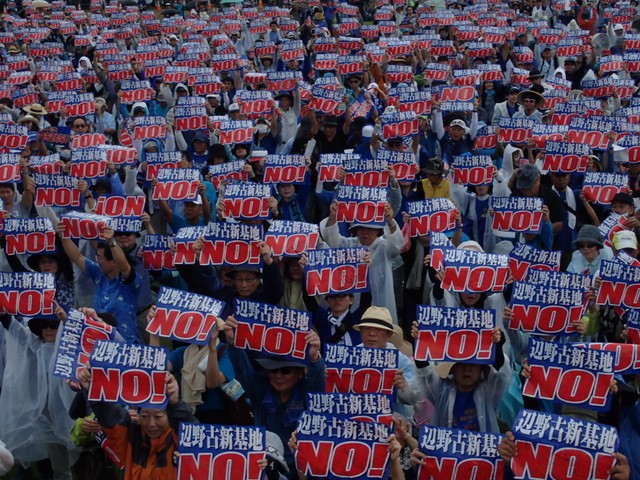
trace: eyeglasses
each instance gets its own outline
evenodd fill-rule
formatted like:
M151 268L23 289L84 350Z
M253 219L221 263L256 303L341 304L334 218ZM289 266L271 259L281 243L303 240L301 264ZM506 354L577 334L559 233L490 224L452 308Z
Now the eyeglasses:
M269 372L271 374L277 374L288 375L292 373L293 371L293 367L280 367L282 368L270 369Z
M579 242L581 243L577 243L577 245L578 249L589 248L593 248L597 245L595 243L585 242Z

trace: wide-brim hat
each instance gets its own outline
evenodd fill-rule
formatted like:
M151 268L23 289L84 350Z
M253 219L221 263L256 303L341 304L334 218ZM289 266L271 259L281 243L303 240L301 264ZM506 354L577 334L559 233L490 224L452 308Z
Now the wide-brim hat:
M31 115L44 115L48 114L47 110L41 105L36 103L25 107L23 109L25 112Z
M588 242L597 244L600 248L604 248L604 238L602 234L598 228L593 225L584 225L579 231L576 239L572 241L574 248L579 243L584 242Z
M271 431L266 431L266 447L265 452L266 456L272 459L277 462L280 468L282 473L289 474L289 468L284 457L284 446L282 441L279 436L275 433Z
M379 230L384 228L384 224L372 223L354 223L349 226L349 230L352 230L358 228L363 228L374 229Z
M262 271L259 267L247 266L239 265L241 266L233 266L231 271L228 272L228 275L232 277L238 272L249 272L254 273L261 277L262 277Z
M31 115L25 115L25 116L19 119L18 122L19 125L29 122L30 122L36 125L37 126L39 126L39 120L34 117Z
M386 307L370 306L364 313L361 318L360 323L353 327L356 331L360 331L361 327L371 327L389 331L395 333L393 321L389 311Z
M266 358L257 358L256 361L260 366L266 370L276 370L276 369L289 367L294 368L305 368L308 366L302 362L298 362L293 360L285 359L281 359L270 357L269 358L265 357Z
M536 107L541 108L544 106L545 101L544 97L540 94L534 91L530 90L526 90L519 93L517 99L517 103L524 106L524 100L527 98L533 98L536 102Z

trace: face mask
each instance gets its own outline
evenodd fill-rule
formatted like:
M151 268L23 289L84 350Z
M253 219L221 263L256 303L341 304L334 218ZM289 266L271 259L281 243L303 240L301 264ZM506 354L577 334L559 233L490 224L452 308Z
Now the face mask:
M267 133L269 128L267 125L261 124L256 127L258 134L265 134Z

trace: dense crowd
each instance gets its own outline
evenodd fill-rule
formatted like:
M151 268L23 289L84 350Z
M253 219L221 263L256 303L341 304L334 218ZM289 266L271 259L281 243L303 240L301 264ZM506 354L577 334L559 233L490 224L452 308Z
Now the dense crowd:
M309 408L307 394L327 389L325 352L328 345L399 350L388 449L390 479L425 478L427 452L417 442L422 425L504 435L497 449L507 476L518 476L516 419L523 408L616 427L619 441L608 453L615 459L602 478L640 478L639 368L616 372L609 385L607 410L522 394L535 367L531 359L537 339L563 348L574 343L639 344L637 304L602 302L601 288L617 271L633 287L640 249L640 159L635 152L640 142L640 31L637 0L365 1L301 1L143 2L0 1L0 197L4 219L0 247L3 299L22 272L50 273L55 280L55 314L20 315L5 304L0 335L0 471L19 479L178 478L180 423L266 427L267 445L260 466L268 479L305 478L296 459L300 418ZM88 361L76 377L66 381L53 373L65 321L78 311L123 343L169 347L166 409L134 408L87 398L93 371ZM464 362L414 360L422 339L424 307L493 310L490 340L493 363L479 361L479 350ZM307 363L262 355L236 346L240 322L233 304L241 299L308 312L312 327L305 336ZM151 330L161 286L206 296L225 303L206 343L173 342ZM366 289L315 293L307 283L312 250L365 247ZM523 252L528 252L529 274L537 268L574 274L565 292L577 292L579 313L553 332L523 325L521 304L569 305L562 291L553 298L552 285L515 271ZM218 223L251 226L260 238L251 238L256 263L202 262ZM509 265L507 281L478 292L456 286L447 267L454 256L472 263L462 282L477 278L479 267ZM293 254L279 255L265 236L279 222L293 222L309 238L319 234L319 242ZM517 205L537 223L535 228L495 228L499 205ZM445 211L448 227L421 232L417 218ZM345 218L348 202L357 213L360 204L377 201L375 218ZM96 225L97 235L74 231L73 218ZM296 165L301 181L285 177L283 168ZM483 172L481 181L461 180L472 169ZM176 185L186 178L190 194L180 197ZM553 323L552 314L540 313L534 323ZM48 247L26 238L38 231ZM162 244L162 262L151 261L158 246ZM241 203L235 215L230 205L235 194Z

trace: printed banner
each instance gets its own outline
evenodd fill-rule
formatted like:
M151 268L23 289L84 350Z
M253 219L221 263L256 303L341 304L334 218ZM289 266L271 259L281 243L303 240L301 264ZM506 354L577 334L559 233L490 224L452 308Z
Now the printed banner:
M318 181L323 182L335 182L339 181L338 176L339 169L348 161L360 159L361 158L360 154L346 153L334 153L330 154L321 154L319 160L317 168L318 172Z
M444 253L443 264L445 273L442 283L442 288L453 292L468 293L500 292L504 290L509 276L508 257L506 256L445 247L441 249Z
M356 293L370 291L368 279L368 264L366 260L368 249L363 247L354 247L352 248L320 249L307 252L307 263L304 268L307 294L311 296L346 293Z
M225 302L210 297L163 286L159 291L156 303L157 307L156 313L147 326L146 331L153 335L183 342L201 345L207 345L216 323L224 308Z
M426 455L423 465L419 466L418 473L418 479L443 480L496 479L503 478L504 464L498 453L498 446L502 440L502 435L491 433L482 433L466 430L453 429L424 425L420 428L419 441L420 451Z
M153 271L172 270L176 269L174 265L173 256L171 249L171 241L172 236L168 235L152 234L145 235L142 247L143 256L142 258L145 269Z
M31 175L36 185L35 205L38 207L46 206L53 207L80 207L80 192L77 188L78 179L67 175L50 175L35 173Z
M537 339L530 337L528 359L530 367L530 375L523 387L523 395L562 403L599 411L608 411L611 398L609 388L614 376L615 352L576 347Z
M179 168L182 159L182 155L180 151L170 152L165 151L163 152L155 152L147 153L145 158L146 168L146 173L145 180L149 182L156 179L161 168Z
M374 393L370 394L340 393L338 392L328 393L307 393L307 411L311 413L316 413L326 415L339 415L348 418L368 422L376 422L384 424L391 427L393 418L392 401L391 395L387 395Z
M418 168L414 152L410 150L406 151L399 151L384 149L379 149L377 153L377 160L392 166L397 181L414 181Z
M62 237L66 238L92 240L104 240L104 226L112 226L112 218L106 216L82 212L75 212L71 211L61 216L60 220L65 227Z
M236 121L229 121L221 122L220 129L219 143L223 145L241 144L246 143L251 143L253 140L254 131L253 122L249 120L238 120Z
M260 250L261 230L259 226L234 223L210 222L200 235L205 237L199 259L200 265L224 265L235 266L246 265L257 269L261 267L263 262ZM178 264L178 257L176 253L175 263ZM176 235L176 246L179 239Z
M180 423L178 450L179 454L177 480L187 480L211 478L232 479L263 480L263 472L258 465L259 460L264 458L267 447L265 427L212 425L188 423Z
M356 158L354 159L348 159L344 161L343 166L345 174L342 184L348 186L366 187L383 188L387 188L389 183L389 175L388 164L379 158L374 159Z
M271 186L254 182L236 182L226 185L223 198L224 206L224 218L236 218L248 220L265 220L271 218L271 212L269 206L269 200L271 196Z
M515 281L521 281L525 279L530 269L534 269L558 271L562 252L558 251L546 251L537 249L525 243L517 243L509 255L509 267L513 276Z
M42 253L56 253L55 232L50 218L5 218L4 223L3 231L6 241L6 245L5 250L7 255L35 254Z
M358 187L346 185L340 185L338 192L338 208L336 218L338 222L343 222L367 224L382 224L385 219L385 210L387 203L387 190L383 188Z
M496 311L492 310L418 305L416 314L419 330L419 334L415 347L414 360L436 362L442 361L461 362L483 364L494 364L496 350L493 343L493 330L496 325Z
M264 169L263 182L275 184L281 183L290 184L303 184L307 183L306 175L307 171L306 158L302 155L267 155L264 165Z
M95 147L88 148L76 149L71 151L70 176L85 179L96 179L106 177L107 159L106 151Z
M425 236L432 232L450 232L456 229L457 219L457 208L453 202L446 198L433 198L408 203L409 224L409 235L412 237Z
M157 183L153 189L152 199L155 201L162 200L192 201L196 199L198 195L198 190L200 183L200 173L198 169L188 168L161 168L158 172L157 179Z
M528 233L537 234L541 232L543 214L542 210L543 204L543 199L536 197L491 197L490 206L494 211L491 228L496 236L511 237L515 234L524 233Z
M318 225L309 223L281 220L273 220L269 228L265 234L264 241L271 247L273 256L283 256L296 257L310 250L316 250L319 239L319 230Z
M547 141L545 147L545 153L543 161L543 171L566 173L582 173L586 172L588 161L588 157L591 153L588 145L580 143L573 143L561 141Z
M141 408L153 408L164 409L168 402L168 397L165 392L168 360L168 352L166 348L143 345L120 343L109 341L97 340L91 354L92 380L88 394L88 401L118 402L129 406L137 406Z
M347 478L356 480L387 479L388 473L389 453L387 439L390 432L387 426L377 423L368 423L341 417L304 412L299 420L296 432L299 447L295 452L296 467L302 474L316 478Z
M640 295L637 294L640 287L640 267L629 265L613 260L602 260L599 275L601 279L600 287L597 293L596 304L617 307L633 309L640 308Z
M53 301L56 290L55 275L50 273L28 272L0 272L0 312L9 315L19 315L33 317L47 315L53 315L54 311Z
M62 378L77 381L79 371L89 360L96 341L103 340L115 340L115 328L103 322L95 320L72 308L67 314L67 318L62 324L62 331L56 351L53 375Z
M625 174L621 174L601 172L586 172L583 184L583 191L586 198L600 205L610 205L611 201L616 194L622 192L628 188L629 177Z
M511 468L515 478L531 480L546 478L580 478L596 480L610 479L609 472L618 461L613 455L619 448L619 439L615 427L576 418L528 410L521 410L514 422L513 433L516 440L516 453L511 462Z
M393 138L414 136L419 134L419 119L413 111L407 111L405 112L401 112L389 114L384 114L382 117L382 129L383 139L386 141Z
M331 344L326 344L324 357L326 366L326 392L356 393L378 393L390 395L394 393L394 380L398 367L399 350L382 348L382 349L359 346L351 346Z
M491 184L493 180L493 176L496 169L490 157L485 155L473 155L475 156L454 157L453 165L454 167L453 171L454 175L453 179L454 183L465 185L474 185L474 186Z
M474 102L476 95L476 89L472 86L454 86L442 85L439 92L440 102L441 102L440 107L443 111L449 112L454 111L472 111L474 107Z
M311 318L308 312L247 300L234 299L234 307L233 314L238 323L235 335L235 344L237 348L250 350L264 356L272 356L282 360L299 361L308 363L306 337L310 330Z

